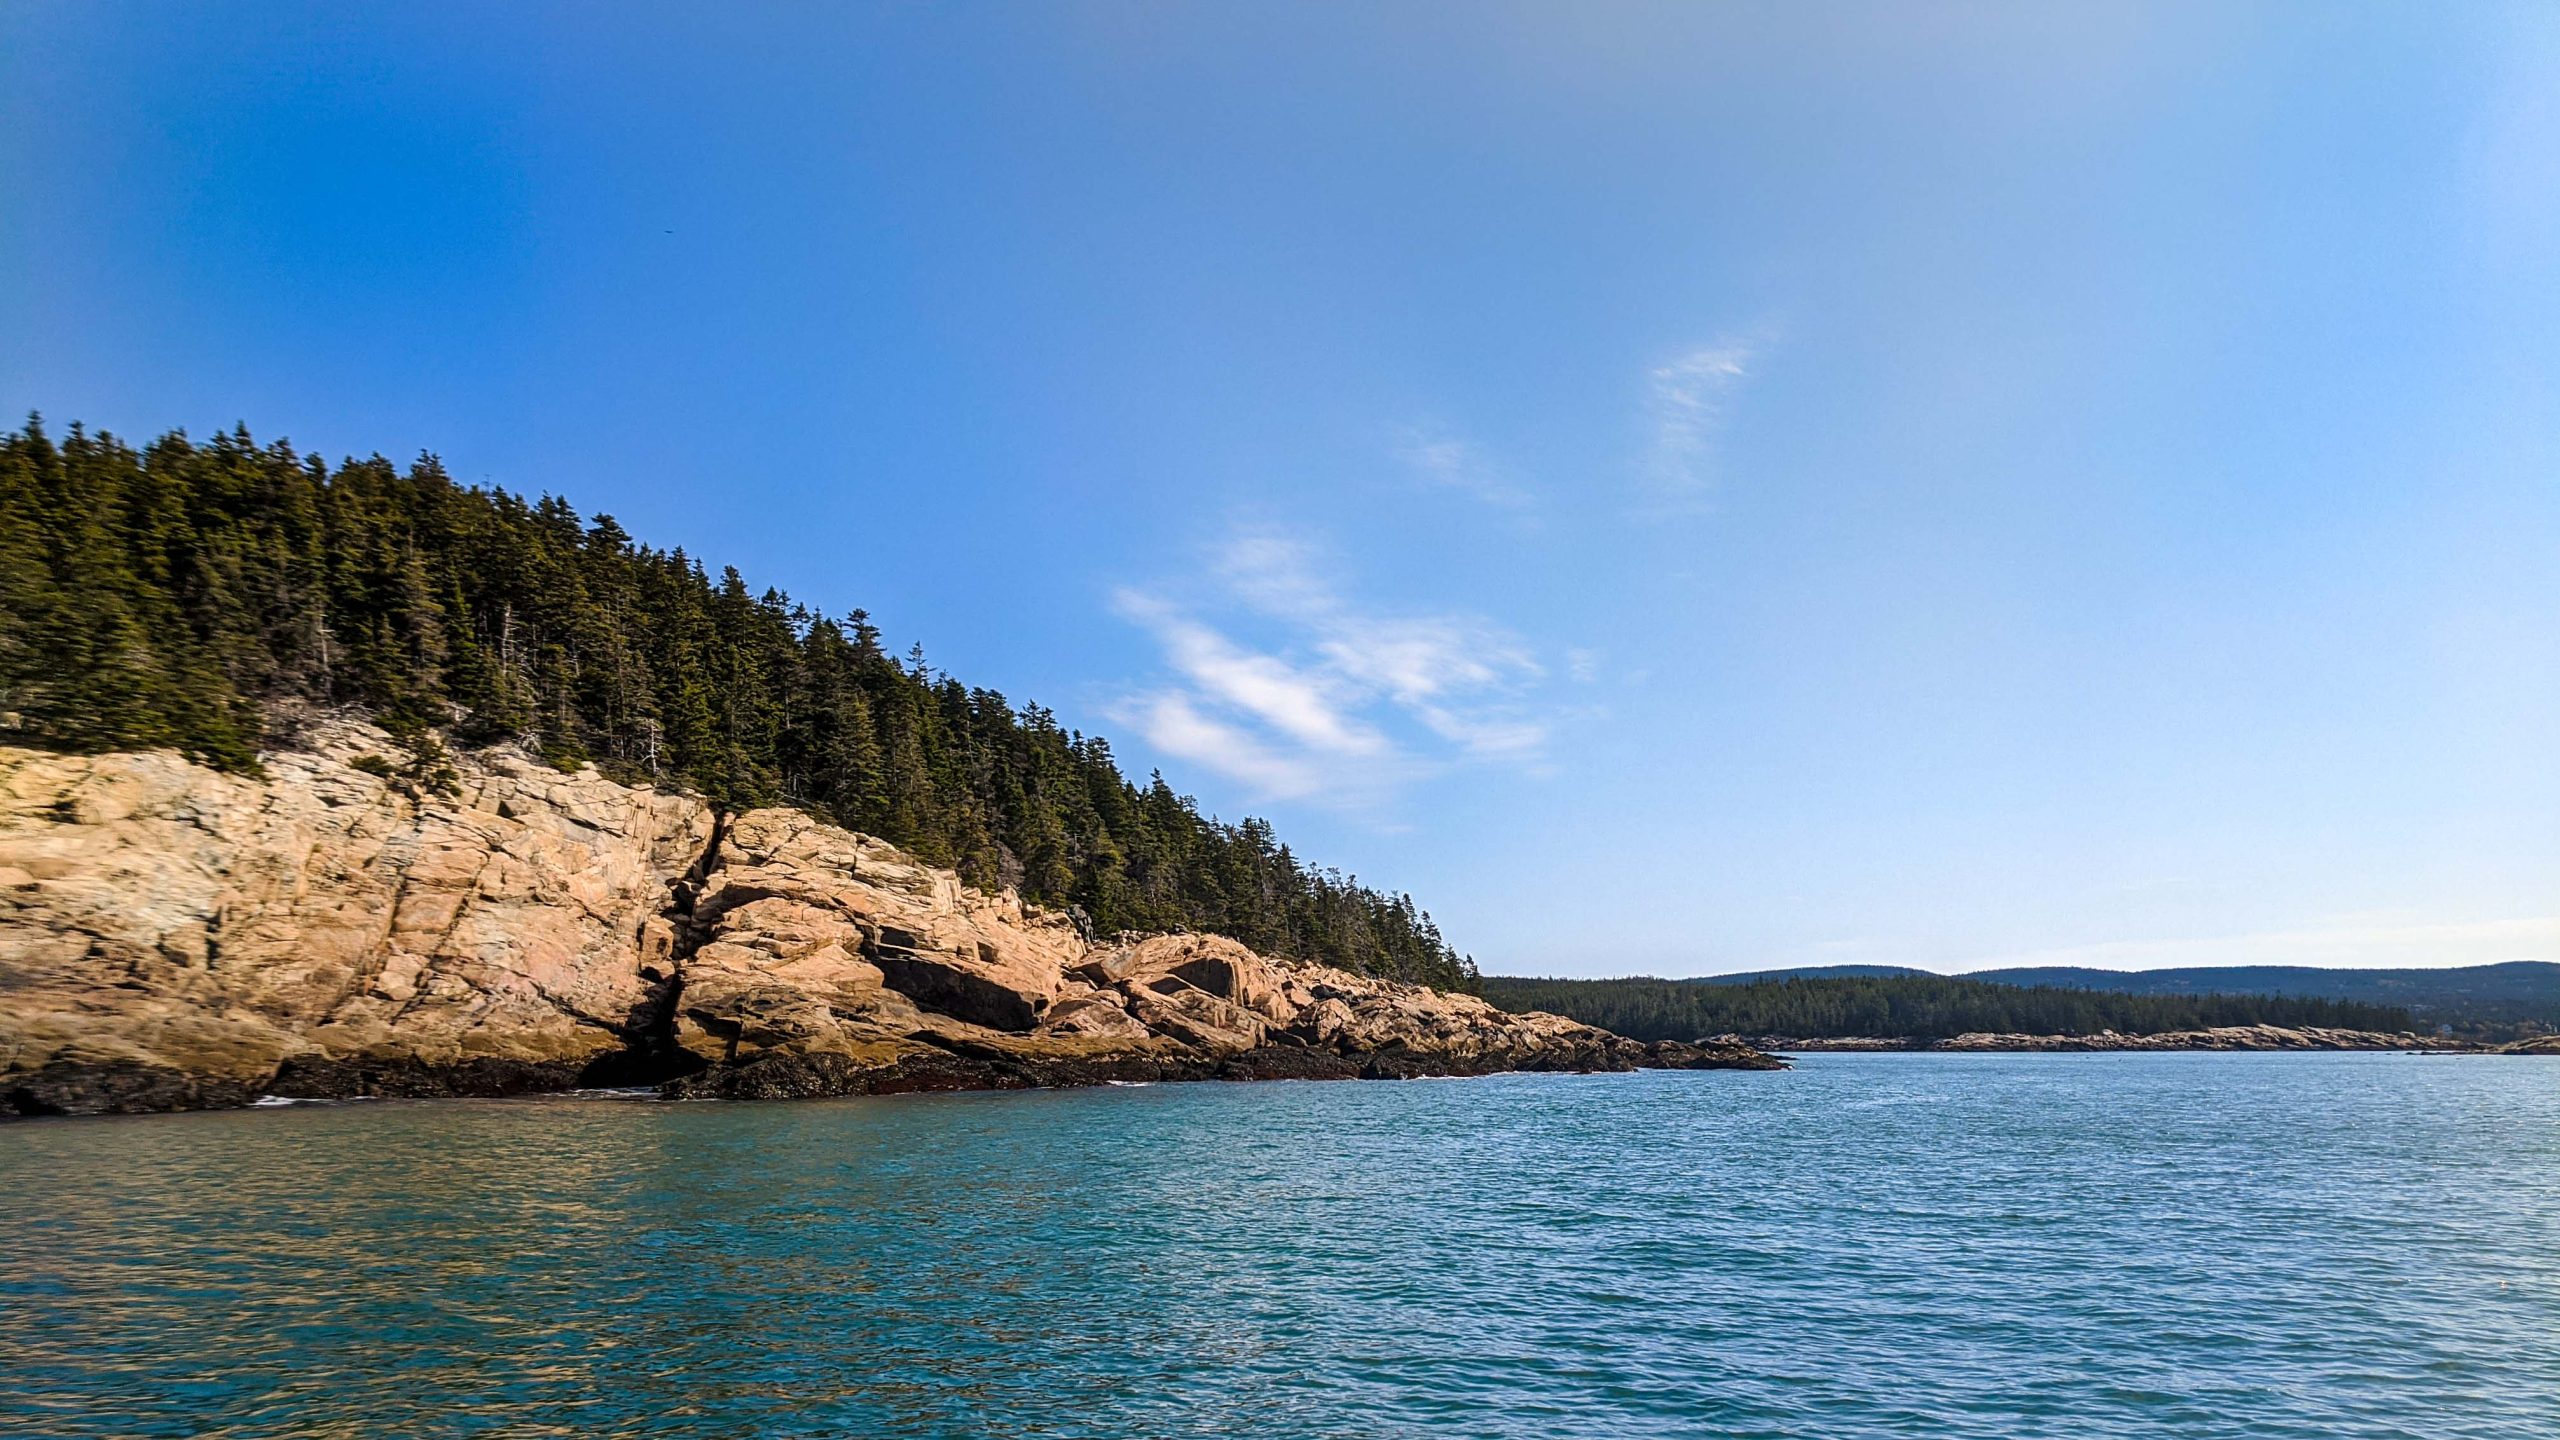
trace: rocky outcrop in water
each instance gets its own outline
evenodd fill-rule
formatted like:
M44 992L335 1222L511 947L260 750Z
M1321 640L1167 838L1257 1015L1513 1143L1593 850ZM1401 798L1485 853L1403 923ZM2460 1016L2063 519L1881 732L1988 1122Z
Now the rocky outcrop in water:
M1410 1077L1518 1069L1771 1068L1781 1063L1744 1046L1642 1044L1548 1014L1509 1015L1478 999L1262 957L1229 940L1190 934L1089 941L1067 917L973 890L885 844L778 808L724 818L698 799L556 770L508 748L464 758L449 792L404 782L378 757L394 749L379 730L339 720L313 728L304 749L267 756L263 778L220 774L164 752L71 756L0 748L0 1113L78 1113L220 1107L268 1093L298 1096L496 1094L597 1084L663 1083L673 1094L760 1097L1083 1083L1115 1079Z

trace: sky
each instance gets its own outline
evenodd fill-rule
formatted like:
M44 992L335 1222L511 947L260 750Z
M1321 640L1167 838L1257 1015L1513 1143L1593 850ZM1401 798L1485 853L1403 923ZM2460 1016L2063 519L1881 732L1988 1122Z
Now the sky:
M1045 705L1225 818L1265 814L1300 853L1415 896L1489 973L1682 975L1806 964L2457 964L2560 957L2560 7L2329 4L767 5L12 3L0 34L0 405L135 437L240 424L330 456L435 452L465 481L558 495L835 614L858 606L962 680Z

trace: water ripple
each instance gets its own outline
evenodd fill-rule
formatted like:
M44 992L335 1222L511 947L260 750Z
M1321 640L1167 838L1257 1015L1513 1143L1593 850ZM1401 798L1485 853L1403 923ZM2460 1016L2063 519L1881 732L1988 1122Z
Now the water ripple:
M633 1104L624 1097L277 1108L253 1113L22 1124L0 1130L0 1432L66 1436L472 1435L1842 1437L2553 1435L2560 1410L2560 1063L2383 1056L1839 1056L1781 1075L1511 1076L1462 1084L1196 1085L760 1106Z

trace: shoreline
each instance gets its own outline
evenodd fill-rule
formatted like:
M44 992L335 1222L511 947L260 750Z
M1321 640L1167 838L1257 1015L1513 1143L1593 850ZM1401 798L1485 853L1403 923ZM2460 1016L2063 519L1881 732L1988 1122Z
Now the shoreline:
M1715 1042L1744 1044L1775 1053L1930 1053L1953 1054L2057 1053L2385 1053L2445 1055L2560 1055L2560 1037L2541 1037L2499 1045L2408 1033L2260 1026L2237 1026L2144 1035L2111 1032L2083 1035L1972 1032L1950 1037L1849 1037L1717 1036Z
M551 1099L657 1103L731 1103L1137 1088L1159 1085L1408 1082L1484 1079L1508 1075L1601 1075L1710 1070L1776 1071L1792 1068L1781 1056L1657 1041L1665 1047L1631 1063L1468 1065L1429 1055L1320 1055L1304 1061L1275 1058L1309 1054L1280 1047L1215 1061L1143 1057L1079 1066L1070 1072L1021 1067L841 1067L824 1065L762 1066L734 1072L705 1071L659 1083L620 1085L591 1083L495 1085L475 1082L469 1075L423 1069L404 1072L402 1082L323 1090L302 1086L234 1095L229 1086L212 1093L196 1079L171 1072L156 1078L193 1092L182 1098L154 1096L154 1103L112 1103L26 1109L0 1104L0 1122L220 1113L368 1103ZM43 1080L56 1093L95 1082L93 1076L59 1074L11 1076L15 1081Z
M1417 1078L1506 1072L1785 1067L1749 1047L1637 1041L1553 1014L1504 1011L1475 995L1258 951L1216 933L1095 931L1083 917L968 885L952 870L785 806L733 812L687 793L621 784L588 767L565 773L512 744L453 754L441 789L379 774L389 735L342 715L307 724L300 748L267 753L260 775L218 773L166 750L73 755L0 746L0 1109L0 1116L221 1109L277 1098L496 1096L651 1084L673 1098L779 1098L1195 1080Z
M0 1125L17 1119L214 1111L367 1100L507 1099L609 1092L665 1100L784 1100L1190 1083L1397 1081L1480 1078L1504 1074L1607 1074L1654 1070L1785 1070L1785 1059L1752 1047L1716 1043L1642 1042L1535 1015L1525 1036L1498 1036L1490 1047L1459 1043L1483 1037L1443 1036L1445 1049L1394 1041L1376 1048L1331 1047L1273 1028L1260 1045L1239 1050L1151 1035L1133 1042L1062 1050L1038 1037L953 1034L947 1025L920 1034L894 1058L782 1048L732 1062L706 1062L690 1052L613 1051L581 1064L487 1058L442 1063L402 1055L296 1056L263 1076L224 1075L124 1060L69 1060L0 1074Z

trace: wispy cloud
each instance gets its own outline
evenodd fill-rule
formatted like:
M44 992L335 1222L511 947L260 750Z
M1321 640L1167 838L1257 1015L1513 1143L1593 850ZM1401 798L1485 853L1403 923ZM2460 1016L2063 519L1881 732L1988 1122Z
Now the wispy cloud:
M1491 507L1523 512L1533 507L1535 496L1496 465L1478 445L1433 426L1407 429L1399 439L1395 454L1427 482L1458 492Z
M1163 684L1131 697L1122 711L1159 749L1200 763L1253 789L1258 798L1320 797L1352 803L1374 801L1409 779L1457 764L1537 764L1553 728L1531 693L1546 673L1525 642L1496 623L1470 614L1393 614L1360 606L1326 575L1305 543L1276 531L1240 533L1216 551L1207 572L1213 583L1181 605L1159 593L1124 587L1114 597L1114 609L1155 636L1169 673ZM1258 629L1272 638L1260 647L1236 637Z
M1660 512L1690 512L1703 508L1716 480L1719 441L1727 423L1733 393L1751 377L1758 350L1753 342L1729 338L1685 351L1648 371L1646 403L1652 434L1641 472L1648 508Z
M1357 700L1332 673L1304 671L1272 655L1249 651L1207 626L1192 620L1155 598L1125 588L1115 595L1115 609L1154 632L1164 647L1169 664L1205 697L1268 725L1307 749L1335 755L1372 755L1386 748L1382 735L1346 714L1346 705Z
M1151 744L1170 755L1199 763L1250 786L1264 798L1285 799L1302 797L1321 788L1325 773L1305 758L1282 753L1247 730L1203 713L1190 697L1175 690L1140 696L1131 714Z

